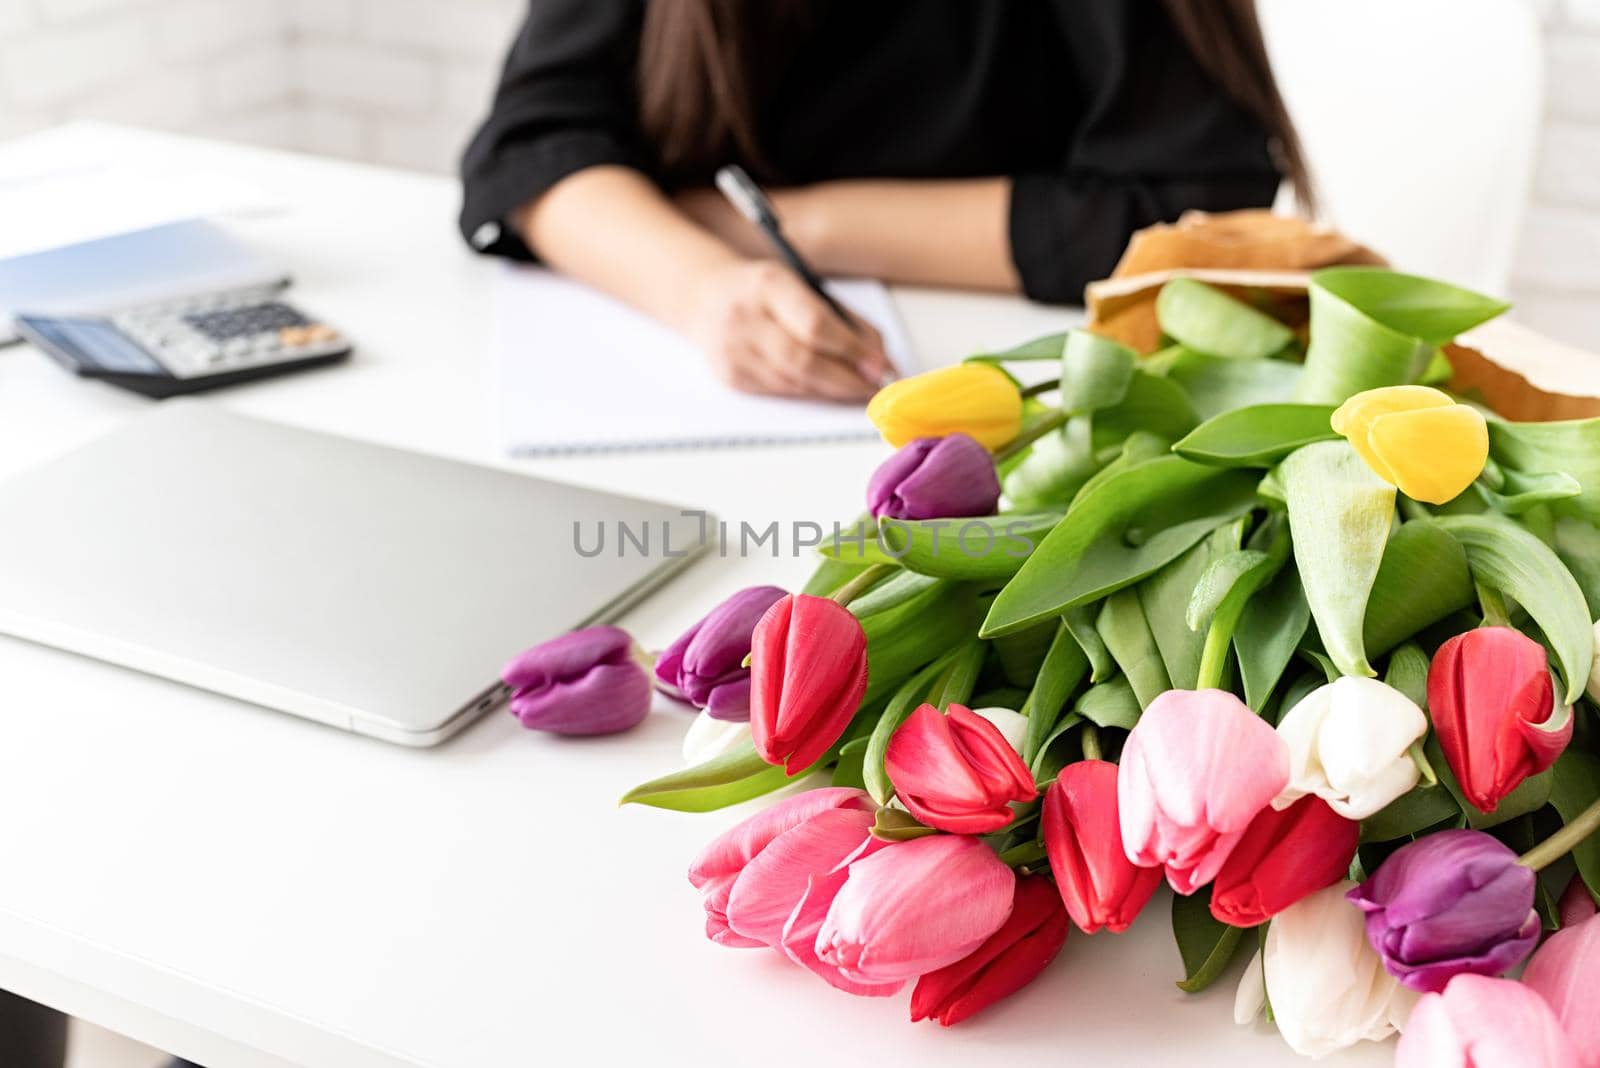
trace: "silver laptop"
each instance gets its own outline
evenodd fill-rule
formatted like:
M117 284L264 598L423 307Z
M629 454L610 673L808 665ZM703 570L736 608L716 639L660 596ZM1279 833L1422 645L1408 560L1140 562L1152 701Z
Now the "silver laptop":
M433 745L506 699L497 672L519 650L571 628L615 617L688 562L703 546L699 513L246 418L199 402L170 402L106 437L0 485L0 631L394 742L417 746Z

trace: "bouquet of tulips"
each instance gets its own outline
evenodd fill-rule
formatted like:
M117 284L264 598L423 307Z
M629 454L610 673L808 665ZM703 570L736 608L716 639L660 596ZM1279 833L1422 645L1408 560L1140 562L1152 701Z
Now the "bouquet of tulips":
M866 518L840 526L805 589L748 588L719 605L652 662L655 686L702 711L687 734L695 765L632 789L625 801L684 811L712 810L800 784L710 843L688 869L715 943L775 950L846 993L884 997L912 983L911 1016L951 1025L1024 987L1050 963L1071 930L1114 935L1135 922L1164 878L1187 991L1201 990L1248 953L1235 1006L1241 1023L1266 1010L1291 1048L1313 1057L1401 1030L1400 1065L1600 1066L1600 918L1600 671L1594 671L1600 593L1600 419L1525 424L1502 419L1477 396L1452 394L1447 342L1505 310L1498 301L1424 278L1361 266L1311 276L1308 321L1292 322L1260 294L1175 277L1158 294L1162 348L1141 354L1098 334L1075 330L890 384L867 410L893 452L869 481ZM588 731L620 729L644 717L652 687L625 633L597 627L529 651L506 669L515 712L529 726ZM1059 365L1059 374L1024 388L1012 372L1037 360Z

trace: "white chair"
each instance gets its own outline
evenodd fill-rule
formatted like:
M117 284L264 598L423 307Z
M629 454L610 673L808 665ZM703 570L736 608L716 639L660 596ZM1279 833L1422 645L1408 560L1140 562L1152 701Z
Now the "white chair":
M1514 250L1530 188L1541 118L1543 57L1538 20L1529 0L1258 0L1258 12L1279 88L1300 136L1321 200L1319 217L1387 257L1397 268L1440 278L1499 296L1506 293Z

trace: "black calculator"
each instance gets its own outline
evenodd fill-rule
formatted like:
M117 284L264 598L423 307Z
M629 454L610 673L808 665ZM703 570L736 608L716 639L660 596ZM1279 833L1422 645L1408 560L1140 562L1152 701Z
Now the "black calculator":
M72 372L156 398L187 394L322 365L347 358L352 346L336 329L281 300L281 285L221 292L139 306L97 316L17 315L17 331Z

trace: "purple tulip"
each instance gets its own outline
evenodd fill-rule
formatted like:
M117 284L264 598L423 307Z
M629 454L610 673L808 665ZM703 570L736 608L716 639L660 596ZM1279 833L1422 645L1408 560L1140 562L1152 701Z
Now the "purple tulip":
M1365 883L1350 891L1347 897L1364 912L1368 940L1383 959L1386 968L1403 985L1422 992L1440 992L1453 976L1464 973L1499 976L1527 956L1538 942L1540 922L1534 907L1536 873L1519 863L1515 852L1489 835L1476 830L1450 830L1432 834L1394 852Z
M992 456L982 444L966 434L957 433L946 436L914 439L896 452L875 471L868 485L868 505L873 516L909 520L992 515L1002 492Z
M634 727L647 716L652 698L648 673L635 657L631 638L624 630L609 626L595 626L565 634L524 651L503 668L502 680L513 689L509 707L524 727L571 735L593 735L613 733Z
M750 670L741 664L751 651L753 629L770 606L787 595L785 590L771 585L744 589L725 600L675 640L659 657L655 669L656 681L667 693L706 711L714 718L727 721L747 721L750 717Z

